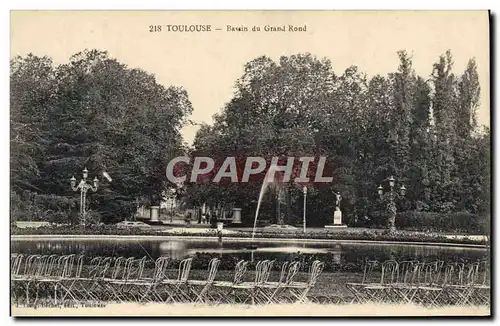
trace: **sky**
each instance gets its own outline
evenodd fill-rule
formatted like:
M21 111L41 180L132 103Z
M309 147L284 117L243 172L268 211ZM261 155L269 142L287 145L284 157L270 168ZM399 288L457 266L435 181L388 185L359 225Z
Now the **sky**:
M385 75L396 70L398 65L397 51L404 49L413 56L413 67L418 75L428 78L432 72L432 64L449 49L454 57L454 73L462 74L470 58L475 58L478 68L481 90L480 106L478 110L478 120L480 124L490 126L489 81L489 27L487 11L260 11L12 11L11 16L11 58L18 55L24 56L30 53L41 56L48 55L57 64L68 62L71 55L86 49L107 50L111 56L132 68L139 68L154 74L159 84L181 86L187 90L194 109L190 118L198 123L212 123L212 117L232 98L235 82L244 72L244 64L264 54L275 60L282 56L308 52L320 58L326 57L331 60L334 72L338 75L351 65L355 65L370 77L377 74ZM211 25L212 32L168 32L165 25ZM266 32L262 30L267 26L306 26L306 32ZM197 126L183 128L182 135L188 144L192 143ZM227 32L227 25L248 28L248 32ZM162 32L150 32L150 25L162 25ZM252 26L261 26L261 32L251 32Z

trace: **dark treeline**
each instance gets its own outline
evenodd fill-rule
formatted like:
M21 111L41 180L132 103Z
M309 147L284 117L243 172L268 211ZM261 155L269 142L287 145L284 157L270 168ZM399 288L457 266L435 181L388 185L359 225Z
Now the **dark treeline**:
M179 130L192 110L186 91L176 87L165 87L157 83L154 76L139 69L131 69L108 56L105 52L93 50L81 52L71 57L68 63L55 66L50 58L31 55L16 58L11 61L10 89L11 131L11 219L44 220L63 222L77 221L79 196L70 189L70 179L73 175L80 181L84 167L88 168L90 182L96 175L101 182L98 192L88 195L90 215L111 222L130 218L140 204L159 204L162 192L168 185L165 170L168 160L185 152ZM114 179L110 183L101 175L105 170Z
M244 74L236 81L234 97L216 117L214 126L203 125L196 135L191 155L217 157L240 156L327 156L329 161L335 163L334 182L327 188L310 188L308 194L308 225L321 225L332 222L335 198L332 191L340 191L343 197L341 207L347 224L385 225L387 216L384 211L385 203L377 196L377 187L392 175L407 188L406 197L396 199L399 213L397 224L407 227L445 229L448 224L455 229L468 230L482 228L488 224L490 211L490 131L477 125L476 112L479 105L480 88L475 60L471 59L462 74L456 75L452 72L453 60L450 52L440 56L429 70L430 76L418 76L412 68L412 58L404 51L399 51L399 67L384 77L379 75L369 78L355 66L347 68L342 75L335 75L328 59L319 59L309 54L300 54L281 58L276 62L264 56L247 63L244 68ZM253 217L261 184L233 184L222 187L214 183L189 184L186 191L188 201L195 206L205 202L213 206L229 203L243 208L245 222L250 223ZM300 186L290 183L272 187L264 199L262 218L277 219L276 207L279 197L286 224L301 221L303 193Z

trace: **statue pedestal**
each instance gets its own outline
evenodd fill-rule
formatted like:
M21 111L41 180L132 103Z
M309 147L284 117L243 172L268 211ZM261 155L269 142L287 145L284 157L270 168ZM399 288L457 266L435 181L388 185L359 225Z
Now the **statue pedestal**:
M242 222L241 217L241 213L242 209L240 208L233 208L233 217L232 224L241 224Z
M159 220L159 206L151 206L150 219L151 222L158 222Z
M344 224L342 224L342 213L338 207L337 207L334 213L334 218L333 225L325 225L325 228L344 228L348 226Z

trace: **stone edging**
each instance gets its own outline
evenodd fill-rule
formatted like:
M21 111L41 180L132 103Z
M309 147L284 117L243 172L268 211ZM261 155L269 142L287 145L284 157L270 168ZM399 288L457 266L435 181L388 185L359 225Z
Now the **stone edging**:
M11 241L36 240L48 241L49 240L207 240L205 239L217 240L216 236L183 236L173 235L169 236L165 235L11 235ZM486 249L487 245L481 244L449 243L431 242L400 241L378 240L367 240L327 239L292 239L270 238L255 238L255 241L261 242L283 242L315 243L362 244L404 245L425 246L457 247L470 248ZM253 241L251 238L247 238L224 236L222 239L228 241L243 242Z

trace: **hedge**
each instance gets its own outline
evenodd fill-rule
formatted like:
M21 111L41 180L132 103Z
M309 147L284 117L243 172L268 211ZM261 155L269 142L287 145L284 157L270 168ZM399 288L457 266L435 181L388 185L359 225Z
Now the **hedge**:
M486 244L484 240L465 237L458 239L452 239L438 233L428 232L426 233L400 230L396 231L380 230L373 229L358 231L351 230L331 232L308 232L305 234L300 231L292 232L264 232L260 231L255 234L256 239L264 239L268 238L279 239L314 239L337 240L364 240L387 241L397 241L422 243L431 242L450 243L473 244ZM117 229L116 227L103 225L84 228L80 226L45 226L37 228L23 228L11 227L11 234L14 235L140 235L163 236L185 236L186 238L197 236L216 237L216 230L206 233L198 233L178 232L165 234L154 230L136 229ZM252 232L246 231L240 231L233 234L223 237L252 238Z
M397 214L396 221L396 227L399 229L424 231L443 232L457 232L471 234L488 234L488 220L485 218L478 215L467 212L445 213L441 213L414 211L405 211Z

